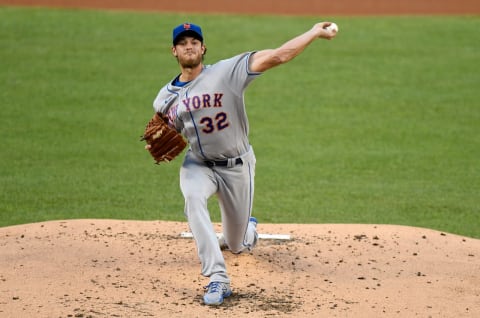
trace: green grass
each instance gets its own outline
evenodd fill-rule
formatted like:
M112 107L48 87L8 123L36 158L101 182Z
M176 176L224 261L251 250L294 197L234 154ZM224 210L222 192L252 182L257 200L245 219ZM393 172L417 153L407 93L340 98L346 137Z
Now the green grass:
M246 95L251 128L251 140L257 156L256 194L253 211L261 222L290 223L380 223L419 226L480 238L480 92L480 43L478 39L479 17L330 17L216 16L171 14L61 10L0 7L0 91L2 148L0 152L0 226L58 219L93 218L184 220L183 202L178 183L179 159L167 165L155 166L138 139L152 113L152 102L160 87L178 73L178 67L170 52L171 28L186 20L203 25L208 51L206 64L244 51L275 47L309 28L318 20L336 20L341 31L335 41L317 41L291 63L267 72L250 85ZM219 220L216 198L211 198L213 220Z

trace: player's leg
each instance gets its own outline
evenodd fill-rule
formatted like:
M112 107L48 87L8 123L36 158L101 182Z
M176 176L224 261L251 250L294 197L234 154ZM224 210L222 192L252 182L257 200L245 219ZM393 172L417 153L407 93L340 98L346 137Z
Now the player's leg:
M205 276L210 277L210 281L229 283L229 278L227 274L224 259L220 249L215 231L212 225L207 205L208 198L217 191L217 185L212 170L205 166L188 152L180 171L180 185L185 201L185 214L191 231L195 240L199 257L202 265L202 269L201 273Z
M218 180L218 195L222 216L222 225L225 242L233 253L238 253L244 250L253 248L258 238L256 228L252 222L249 222L252 209L254 192L255 158L252 150L249 154L243 157L243 164L230 168L219 169L218 172L222 176Z

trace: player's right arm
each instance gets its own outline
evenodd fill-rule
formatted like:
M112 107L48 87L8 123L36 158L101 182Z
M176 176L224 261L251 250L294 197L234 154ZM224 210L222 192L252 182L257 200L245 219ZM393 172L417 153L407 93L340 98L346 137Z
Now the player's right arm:
M328 39L329 40L335 37L336 32L324 29L332 23L328 22L321 22L314 25L310 30L286 42L278 48L262 50L255 53L253 55L250 59L250 71L255 72L263 72L274 67L288 62L303 52L306 47L312 43L315 39L320 38Z

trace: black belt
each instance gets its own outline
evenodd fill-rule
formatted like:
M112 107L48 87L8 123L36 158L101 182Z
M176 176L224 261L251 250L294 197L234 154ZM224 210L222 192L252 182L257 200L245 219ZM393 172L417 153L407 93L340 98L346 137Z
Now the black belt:
M214 161L212 160L206 160L205 163L208 167L221 166L228 166L228 162L229 160ZM243 162L241 158L237 158L235 161L235 165L243 164Z

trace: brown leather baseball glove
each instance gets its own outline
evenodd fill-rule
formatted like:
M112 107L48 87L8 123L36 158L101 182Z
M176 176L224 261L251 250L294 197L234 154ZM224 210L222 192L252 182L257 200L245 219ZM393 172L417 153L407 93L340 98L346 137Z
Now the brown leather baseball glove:
M147 144L145 147L150 153L154 159L156 164L163 162L168 162L172 160L180 154L186 146L186 143L181 134L177 132L174 128L168 125L168 117L160 113L156 113L147 124L143 136L141 136L141 141L145 140Z

